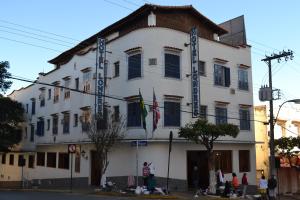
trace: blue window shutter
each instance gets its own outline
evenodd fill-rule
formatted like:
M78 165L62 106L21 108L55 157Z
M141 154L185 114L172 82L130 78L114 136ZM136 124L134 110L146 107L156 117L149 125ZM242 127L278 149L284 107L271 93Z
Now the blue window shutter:
M230 68L224 67L224 70L225 74L224 72L225 76L225 87L229 87L230 85Z

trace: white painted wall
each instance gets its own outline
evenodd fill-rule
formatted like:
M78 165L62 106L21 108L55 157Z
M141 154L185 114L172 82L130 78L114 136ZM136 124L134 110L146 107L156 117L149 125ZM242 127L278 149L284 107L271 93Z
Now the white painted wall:
M133 31L126 35L108 43L106 49L112 53L107 53L108 65L108 77L112 77L112 72L113 65L116 61L120 61L120 77L109 79L106 95L122 98L138 94L139 88L147 105L152 103L152 91L154 87L159 106L163 106L164 95L176 95L184 97L181 101L182 110L191 111L191 107L186 104L191 102L191 80L185 76L190 73L190 48L183 45L189 42L189 34L165 28L151 27ZM206 62L206 77L200 76L200 84L201 104L208 106L208 115L215 115L215 101L231 102L228 106L228 122L239 125L239 104L253 105L252 82L251 66L248 71L249 91L238 90L238 64L251 65L251 53L249 47L241 48L236 48L213 41L199 38L199 59ZM30 98L36 98L36 114L32 116L28 115L28 119L32 118L30 123L36 123L38 117L44 117L46 126L47 119L51 119L50 131L45 131L45 136L41 137L35 136L35 143L29 143L30 127L28 127L28 138L23 141L22 145L23 149L29 148L34 149L36 143L36 151L66 151L66 145L58 145L62 143L80 143L88 139L85 133L81 133L81 124L77 127L73 127L73 113L81 114L80 107L89 106L94 107L94 97L89 95L83 95L79 93L72 92L69 100L63 100L63 91L60 92L60 101L53 105L53 86L51 100L48 100L48 86L46 88L46 106L40 109L38 97L40 93L38 89L45 86L34 85L25 89L13 93L9 96L25 104L29 103L29 114L31 110L31 103ZM75 88L75 78L80 77L80 89L83 90L82 81L83 72L79 71L89 66L95 70L95 51L91 51L83 56L75 55L70 61L48 75L39 77L39 82L52 83L58 80L63 85L63 77L71 76L71 88ZM251 122L251 131L241 131L237 138L224 137L220 139L232 145L217 144L215 149L233 149L233 164L234 170L240 176L236 169L238 161L238 149L246 148L251 151L251 173L248 178L250 182L254 181L255 163L254 130L254 124ZM135 149L125 144L111 152L110 163L107 175L112 176L135 174L136 167L135 160ZM146 160L154 162L156 167L158 176L166 177L167 143L153 142L147 148L141 148L139 154L140 160L139 167ZM202 149L190 143L174 144L171 161L172 165L170 173L171 178L186 179L186 150L197 149ZM164 78L164 49L165 45L181 49L181 79ZM124 51L136 47L142 47L142 77L127 81L127 56ZM224 65L231 68L231 87L214 86L214 58L220 58L229 61ZM51 114L59 113L59 122L62 118L62 112L70 110L70 134L62 134L62 125L59 123L59 130L54 144L52 133L52 119ZM69 177L69 170L51 169L44 167L36 167L34 173L28 172L28 176L32 178ZM163 127L164 113L160 108L161 119L154 134L154 139L168 139L171 129L177 138L177 127ZM127 128L127 138L146 138L146 132L141 128ZM86 177L90 175L90 155L88 160L82 160L81 166L83 170L78 174L74 174L75 177ZM120 105L120 111L125 117L127 112L127 103L122 101L106 99L111 106ZM181 117L181 125L184 126L188 122L193 121L191 114L182 112ZM151 138L152 114L150 111L147 118L148 138ZM157 58L157 66L148 66L148 58ZM213 123L215 122L214 116L209 116L208 120ZM230 94L230 89L235 89L235 94ZM87 144L85 152L89 152L90 148ZM253 110L250 115L253 121ZM91 91L95 91L93 86ZM225 176L229 178L230 174Z

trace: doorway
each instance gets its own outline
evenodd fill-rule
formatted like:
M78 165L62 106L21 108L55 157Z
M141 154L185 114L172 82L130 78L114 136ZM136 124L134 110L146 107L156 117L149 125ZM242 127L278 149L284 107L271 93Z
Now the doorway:
M197 166L199 171L199 178L198 176L199 182L199 186L201 189L205 189L208 188L209 184L209 175L208 164L207 155L206 151L187 151L187 172L188 184L189 188L193 188L194 187L193 180L193 170L194 166Z
M96 151L91 151L91 185L95 186L99 186L100 184L100 171L98 167L97 168L96 159Z

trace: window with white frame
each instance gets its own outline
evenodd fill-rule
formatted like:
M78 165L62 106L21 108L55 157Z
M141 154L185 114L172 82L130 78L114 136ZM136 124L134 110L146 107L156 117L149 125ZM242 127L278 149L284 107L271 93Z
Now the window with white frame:
M250 130L250 112L249 108L245 107L241 107L239 111L240 119L240 130Z
M206 76L205 62L204 61L200 61L199 59L198 64L198 72L200 76Z
M59 82L55 82L54 84L55 88L54 86L54 97L53 102L56 103L59 101L60 88L55 86L60 86L59 85Z
M220 86L229 87L230 85L230 68L217 64L215 64L214 67L214 84Z
M39 97L40 103L40 107L44 107L45 105L46 92L45 88L40 88L40 93Z
M242 90L247 90L249 89L248 78L248 70L243 68L239 68L238 71L238 88Z
M165 65L165 77L174 78L180 79L181 75L180 74L180 51L174 51L167 49L165 49L164 57Z
M141 111L140 104L138 100L134 101L136 102L129 102L127 105L127 127L140 127L141 125Z
M91 92L91 83L92 73L90 69L86 69L88 70L83 71L83 91L87 93Z
M128 54L128 80L140 77L142 76L142 54L140 50L136 51L130 52Z
M180 99L171 99L166 98L164 102L164 126L167 127L169 126L174 127L179 127L181 124L181 120L180 103Z
M216 121L215 120L216 125L223 124L227 124L227 105L225 104L223 105L219 104L221 105L216 105L215 110L215 119Z
M52 114L52 133L53 135L57 135L58 133L58 121L59 117L58 119L58 114L54 114L53 116Z
M82 131L84 132L88 131L91 121L91 109L87 107L86 107L82 109L82 116L81 114L80 119L82 127Z
M64 87L65 85L64 92L64 99L69 99L70 97L70 89L66 89L71 87L70 86L71 81L70 77L66 77L65 79L64 77Z
M37 122L37 126L36 135L40 136L44 136L44 126L45 122L44 124L44 118L39 118Z
M114 76L112 77L116 78L114 77L119 77L120 73L120 62L118 61L114 63Z
M64 112L63 115L63 133L65 134L69 133L70 125L70 113L68 112Z

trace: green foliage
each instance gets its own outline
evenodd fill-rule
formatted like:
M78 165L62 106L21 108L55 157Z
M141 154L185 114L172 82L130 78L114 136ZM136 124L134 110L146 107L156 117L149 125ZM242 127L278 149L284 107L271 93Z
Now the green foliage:
M190 123L185 126L186 127L181 127L179 131L179 137L185 138L198 144L199 143L203 144L207 149L207 150L211 151L213 148L213 144L219 137L224 136L230 136L235 138L238 134L239 130L237 126L232 124L223 124L217 125L210 123L209 123L205 120L198 119L195 123Z
M7 81L7 77L9 77L12 75L7 71L9 68L9 62L7 61L4 61L0 62L0 91L2 91L4 93L9 89L12 83L11 81Z
M285 156L290 157L300 152L298 151L296 151L295 148L298 148L299 151L300 147L300 136L296 137L284 137L277 139L274 140L275 150L277 153Z
M0 151L9 151L14 145L19 143L21 140L22 134L22 130L20 126L20 123L24 121L23 116L24 111L22 107L22 104L12 100L10 98L6 97L0 97Z

